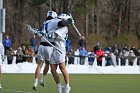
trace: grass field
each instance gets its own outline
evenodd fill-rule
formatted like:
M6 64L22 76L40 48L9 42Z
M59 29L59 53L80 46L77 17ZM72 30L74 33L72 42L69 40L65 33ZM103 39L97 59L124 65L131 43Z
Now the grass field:
M140 75L104 75L86 74L71 74L70 77L70 81L71 89L72 87L71 93L139 93L140 91ZM45 87L43 87L39 86L37 91L33 91L32 88L34 75L32 74L3 74L2 79L3 91L0 91L0 93L57 93L56 91L56 87L55 83L51 74L48 75L46 79L46 83ZM63 82L63 78L61 74L60 77Z

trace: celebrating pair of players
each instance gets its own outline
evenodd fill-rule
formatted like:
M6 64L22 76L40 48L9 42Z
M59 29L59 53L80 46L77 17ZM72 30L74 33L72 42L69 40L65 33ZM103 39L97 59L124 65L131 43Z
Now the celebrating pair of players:
M37 90L38 82L38 80L43 63L45 63L45 66L43 71L43 75L40 81L40 85L44 86L45 78L46 75L49 69L49 64L51 68L51 72L55 81L57 85L57 89L58 93L62 93L63 88L64 89L64 93L69 93L71 89L70 85L69 84L69 75L66 69L65 62L65 58L66 54L65 45L66 39L68 32L68 26L69 24L73 24L74 21L72 17L66 14L62 14L58 16L57 17L57 13L53 11L48 11L46 20L43 24L43 28L42 31L37 31L39 30L35 29L28 25L28 27L27 25L29 31L41 37L41 42L38 49L38 55L37 57L38 61L38 65L35 72L35 78L33 86L33 90ZM65 83L65 86L62 85L58 75L57 71L58 65L63 75Z

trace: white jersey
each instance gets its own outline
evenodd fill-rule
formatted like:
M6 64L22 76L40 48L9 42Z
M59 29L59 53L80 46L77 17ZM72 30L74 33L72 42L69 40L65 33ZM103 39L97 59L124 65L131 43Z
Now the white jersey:
M58 22L61 20L57 18L54 19L48 20L44 22L43 34L44 33L46 33L47 36L43 36L50 42L54 42L54 38L52 38L53 36L52 37L53 34L52 33L58 29ZM49 62L53 51L53 47L51 46L43 45L41 44L38 49L38 57L37 55L38 59L39 60L44 61L48 60ZM41 42L45 42L47 41L43 39L45 38L41 38Z
M53 40L52 36L53 38L52 33L58 29L58 22L62 20L61 19L55 18L54 19L48 20L43 23L43 33L46 33L47 36L45 38L49 40L51 43ZM41 38L41 42L47 42L42 38Z
M54 32L55 36L56 36L55 39L55 46L63 50L64 48L65 50L65 45L66 41L65 38L67 37L68 29L67 27L63 27L59 29Z
M50 64L58 64L64 62L65 62L66 51L65 46L65 41L66 43L65 37L66 37L68 32L68 28L67 27L64 27L60 28L54 32L55 35L53 36L56 36L55 39L54 43L55 41L55 46L60 49L62 53L61 53L57 50L54 48L53 51Z
M4 47L2 43L0 43L0 66L2 63L2 56L4 56Z

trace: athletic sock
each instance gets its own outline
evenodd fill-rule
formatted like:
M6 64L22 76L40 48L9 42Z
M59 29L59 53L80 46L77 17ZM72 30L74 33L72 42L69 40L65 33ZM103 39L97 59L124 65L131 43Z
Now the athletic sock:
M58 82L57 87L61 87L62 86L60 82L59 84Z
M38 79L35 79L34 82L34 86L37 86L38 82Z
M70 87L68 82L66 85L66 87Z
M45 77L47 76L43 75L41 79L42 83L43 82L45 81Z

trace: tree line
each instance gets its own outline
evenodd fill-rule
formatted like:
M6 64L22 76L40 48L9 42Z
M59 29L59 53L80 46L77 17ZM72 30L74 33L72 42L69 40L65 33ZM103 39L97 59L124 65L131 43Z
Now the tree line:
M94 39L93 43L88 41L86 42L91 43L91 45L101 39L95 39L91 37L95 36L93 37L99 37L97 36L104 38L106 41L103 40L104 44L108 42L105 42L113 38L117 38L116 41L111 41L109 42L114 43L118 41L128 43L127 41L129 41L129 39L135 39L130 42L129 43L137 46L138 48L139 44L138 41L134 41L140 39L140 30L139 32L140 26L140 0L4 0L4 8L6 8L6 33L4 34L9 34L12 39L13 45L14 47L18 46L22 44L28 43L29 39L32 35L28 33L26 26L26 24L29 24L34 27L41 28L42 24L46 17L47 11L51 9L55 10L58 14L63 13L70 13L74 16L75 24L79 30L87 39L87 40ZM80 39L76 37L78 36L71 25L70 28L69 36L73 41L76 40L78 41ZM126 37L124 36L129 35L128 38L122 38L122 41L117 39L121 39L121 37ZM76 46L77 41L72 44ZM125 41L123 40L126 39Z

